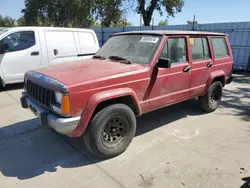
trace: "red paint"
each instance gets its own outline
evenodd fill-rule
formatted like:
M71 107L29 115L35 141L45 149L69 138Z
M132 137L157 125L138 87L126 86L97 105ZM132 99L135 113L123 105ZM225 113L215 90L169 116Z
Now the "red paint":
M75 131L68 135L76 138L82 135L88 125L96 106L103 101L123 96L132 96L139 113L138 116L156 109L176 103L197 96L204 95L211 84L216 77L221 76L226 80L231 78L233 61L232 52L227 37L222 34L217 35L225 37L228 45L229 56L225 58L215 59L209 35L209 33L189 32L178 32L175 36L173 32L167 37L168 33L158 32L164 35L158 49L149 65L130 64L130 65L108 60L103 60L93 59L58 65L38 70L40 72L58 80L66 85L69 89L72 112L72 116L81 116L81 119ZM186 38L187 44L187 55L188 59L186 63L175 65L167 69L155 67L166 42L169 37L178 37L180 36ZM197 61L192 62L192 51L189 38L190 35L207 37L212 59ZM188 72L183 72L183 68L187 66L191 66L192 70ZM215 64L211 67L207 67L208 62L212 62ZM213 33L211 35L215 36L217 34Z

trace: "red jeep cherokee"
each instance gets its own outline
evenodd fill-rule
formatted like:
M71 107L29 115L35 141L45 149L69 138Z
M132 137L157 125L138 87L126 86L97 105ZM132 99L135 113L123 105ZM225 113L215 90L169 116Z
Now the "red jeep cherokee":
M23 108L29 108L39 117L41 125L48 125L60 133L73 137L83 136L84 141L89 150L99 157L104 158L116 156L124 152L134 137L136 130L136 117L148 112L192 98L198 97L201 108L207 112L212 112L219 106L222 96L222 89L225 84L230 83L232 79L233 58L227 35L218 33L180 31L144 31L138 32L119 33L112 36L92 59L63 64L28 72L25 76L25 91L21 99Z

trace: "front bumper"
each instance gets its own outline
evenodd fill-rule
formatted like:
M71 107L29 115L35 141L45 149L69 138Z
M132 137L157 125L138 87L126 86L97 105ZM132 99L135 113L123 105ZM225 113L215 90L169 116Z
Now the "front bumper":
M30 109L39 119L41 125L44 126L49 126L51 127L58 132L66 135L72 133L76 128L80 119L80 116L71 118L63 118L59 117L56 115L45 109L39 105L31 99L30 99L26 93L23 93L21 99L20 98L21 102L23 108L30 108Z

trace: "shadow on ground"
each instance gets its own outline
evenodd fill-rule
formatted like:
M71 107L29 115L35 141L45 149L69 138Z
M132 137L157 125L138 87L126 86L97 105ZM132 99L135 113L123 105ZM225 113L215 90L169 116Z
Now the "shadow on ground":
M72 168L85 166L100 162L91 155L86 149L81 138L69 138L56 134L50 129L41 129L38 125L38 120L29 120L27 121L21 122L0 128L0 170L3 175L7 177L16 177L19 179L29 179L43 174L46 172L56 172L58 168ZM170 123L189 116L202 115L203 113L198 107L197 100L190 100L185 102L155 111L144 115L138 119L138 126L136 136L140 136L160 127L165 126ZM240 88L236 91L229 91L225 90L225 98L228 98L222 104L223 106L235 109L239 111L236 115L243 116L247 115L248 104L234 104L241 102L237 92L240 92L245 98L249 91L244 88ZM25 127L33 127L31 128L25 131ZM236 79L236 82L241 80ZM247 78L245 83L248 83Z
M242 179L245 183L239 188L250 188L250 177L247 177Z
M23 83L19 83L15 84L9 84L4 87L6 88L0 89L0 92L5 91L9 91L19 89L23 89L24 85L23 87Z
M80 167L93 164L94 163L100 162L89 153L85 147L81 138L68 138L54 132L49 128L39 128L37 119L33 119L27 121L21 122L0 128L0 170L3 175L7 177L16 177L19 179L29 179L43 174L46 172L56 172L58 168L69 168ZM189 115L195 115L202 114L202 112L197 106L197 100L191 100L147 114L138 119L138 127L136 136L144 134L150 131L182 118L186 118ZM30 127L30 129L25 129L25 127Z
M151 112L142 116L137 120L137 124L138 124L136 136L137 136L141 135L158 128L169 124L173 122L184 118L188 118L188 116L194 116L206 114L199 108L198 103L197 99L192 99L187 101L167 107L156 111Z
M234 83L240 83L241 85L241 87L237 87L233 89L227 89L227 87L224 88L223 93L223 100L221 104L222 107L228 108L232 109L232 113L224 114L227 115L232 115L237 116L241 118L246 121L250 121L250 101L245 101L250 99L250 75L248 74L246 75L236 75L234 79ZM244 101L242 100L243 98L244 100Z
M42 128L38 127L38 123L37 119L33 119L22 122L17 123L0 129L0 171L4 176L9 177L16 177L21 180L28 179L44 174L46 172L56 172L58 167L67 168L71 168L84 166L92 164L92 160L89 160L83 156L83 154L79 152L73 147L63 140L62 137L55 133L49 128ZM33 129L25 130L26 131L20 130L24 125L33 127ZM1 181L1 174L0 179Z

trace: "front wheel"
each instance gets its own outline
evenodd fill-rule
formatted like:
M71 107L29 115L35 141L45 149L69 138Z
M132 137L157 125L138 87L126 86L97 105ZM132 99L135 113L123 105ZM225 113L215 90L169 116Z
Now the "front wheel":
M217 81L210 86L210 87L208 91L205 96L203 96L199 97L199 102L201 109L209 113L215 111L219 106L221 102L222 96L222 87L223 89L221 82Z
M124 152L131 142L135 134L136 130L136 120L134 112L127 106L123 104L115 104L107 107L103 109L94 116L89 125L86 131L83 136L85 144L90 151L96 156L100 158L109 158L114 157Z

